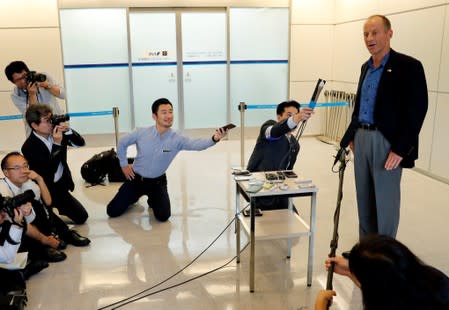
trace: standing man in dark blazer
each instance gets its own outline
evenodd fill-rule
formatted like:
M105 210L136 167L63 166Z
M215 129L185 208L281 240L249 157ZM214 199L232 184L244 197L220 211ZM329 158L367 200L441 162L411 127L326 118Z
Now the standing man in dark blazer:
M399 222L400 210L400 184L402 168L414 168L414 162L418 157L418 146L419 134L428 108L428 95L425 74L421 62L411 57L397 52L390 48L390 41L393 33L390 22L385 16L375 15L368 18L364 25L364 40L371 57L362 67L352 120L340 143L343 148L349 146L354 153L354 163L359 221L359 233L360 237L371 234L381 234L396 237Z
M60 214L65 215L78 224L82 224L88 219L88 213L81 203L68 192L74 190L74 183L67 162L67 146L84 146L86 141L74 130L68 127L66 123L52 124L52 110L48 105L34 104L28 108L25 115L27 122L33 131L22 146L22 153L28 161L30 168L43 177L52 197L53 202L53 206L57 208Z

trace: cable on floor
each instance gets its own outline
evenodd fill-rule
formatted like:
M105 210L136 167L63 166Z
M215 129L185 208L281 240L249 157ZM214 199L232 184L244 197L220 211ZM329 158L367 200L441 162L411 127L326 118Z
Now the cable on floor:
M190 266L208 250L218 239L218 238L222 236L235 220L235 217L234 217L209 245L201 252L190 262L181 269L172 275L151 287L144 290L133 295L111 304L98 308L98 310L104 310L110 308L112 310L117 309L146 297L159 293L184 284L202 277L219 270L223 268L233 261L237 257L235 256L229 261L225 264L221 266L197 276L179 283L139 297L138 296L151 290L163 284L182 272ZM248 203L236 216L237 216L250 205ZM244 251L248 244L247 244L241 249L240 253Z

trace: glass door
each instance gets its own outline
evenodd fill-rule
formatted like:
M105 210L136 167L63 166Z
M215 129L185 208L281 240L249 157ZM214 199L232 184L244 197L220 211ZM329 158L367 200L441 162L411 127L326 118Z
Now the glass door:
M199 128L216 128L224 125L227 119L227 57L226 12L222 11L181 12L182 52L183 93L184 111L184 125L186 129Z
M147 126L153 123L151 116L151 105L157 98L164 97L173 102L175 117L173 129L210 128L216 128L225 124L227 117L227 80L226 11L187 11L179 9L171 11L140 11L130 12L129 18L132 71L132 77L135 127Z
M173 126L174 129L179 128L178 80L177 65L176 20L176 12L157 12L144 12L136 11L129 14L130 43L132 70L132 93L134 105L134 119L135 127L145 127L154 123L152 116L151 105L157 99L163 97L169 99L173 104L175 116Z

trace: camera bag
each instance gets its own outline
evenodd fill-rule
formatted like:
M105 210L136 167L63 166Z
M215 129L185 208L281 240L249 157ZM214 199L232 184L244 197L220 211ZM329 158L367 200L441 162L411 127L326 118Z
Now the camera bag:
M107 174L112 162L112 157L114 153L116 157L114 149L110 150L104 151L100 153L96 154L87 161L81 166L81 175L85 181L93 185L102 184Z
M122 171L116 151L112 147L112 149L96 154L82 165L81 170L81 174L84 180L92 185L102 184L107 175L109 182L122 182L127 181ZM128 163L131 163L135 160L132 158L128 158Z

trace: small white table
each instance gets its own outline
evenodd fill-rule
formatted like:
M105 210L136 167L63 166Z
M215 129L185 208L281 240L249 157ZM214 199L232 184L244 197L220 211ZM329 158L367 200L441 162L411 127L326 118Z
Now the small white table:
M236 188L236 223L237 263L240 263L240 231L242 226L244 231L250 238L250 292L254 292L255 262L255 240L288 239L288 259L291 255L291 238L304 236L308 236L309 241L307 271L307 285L311 286L312 280L314 249L314 243L316 219L316 200L318 189L311 182L303 184L301 188L296 182L297 179L286 179L282 184L289 186L283 191L278 184L274 189L262 189L254 194L247 191L250 185L248 180L240 180L235 176ZM257 198L264 197L272 197L277 196L289 197L289 209L263 211L263 216L254 216L257 205ZM292 197L305 196L311 198L309 224L292 210ZM240 212L240 196L250 203L250 217L245 217ZM262 171L258 173L253 173L252 176L258 180L265 180L265 175ZM309 184L314 186L306 187Z

